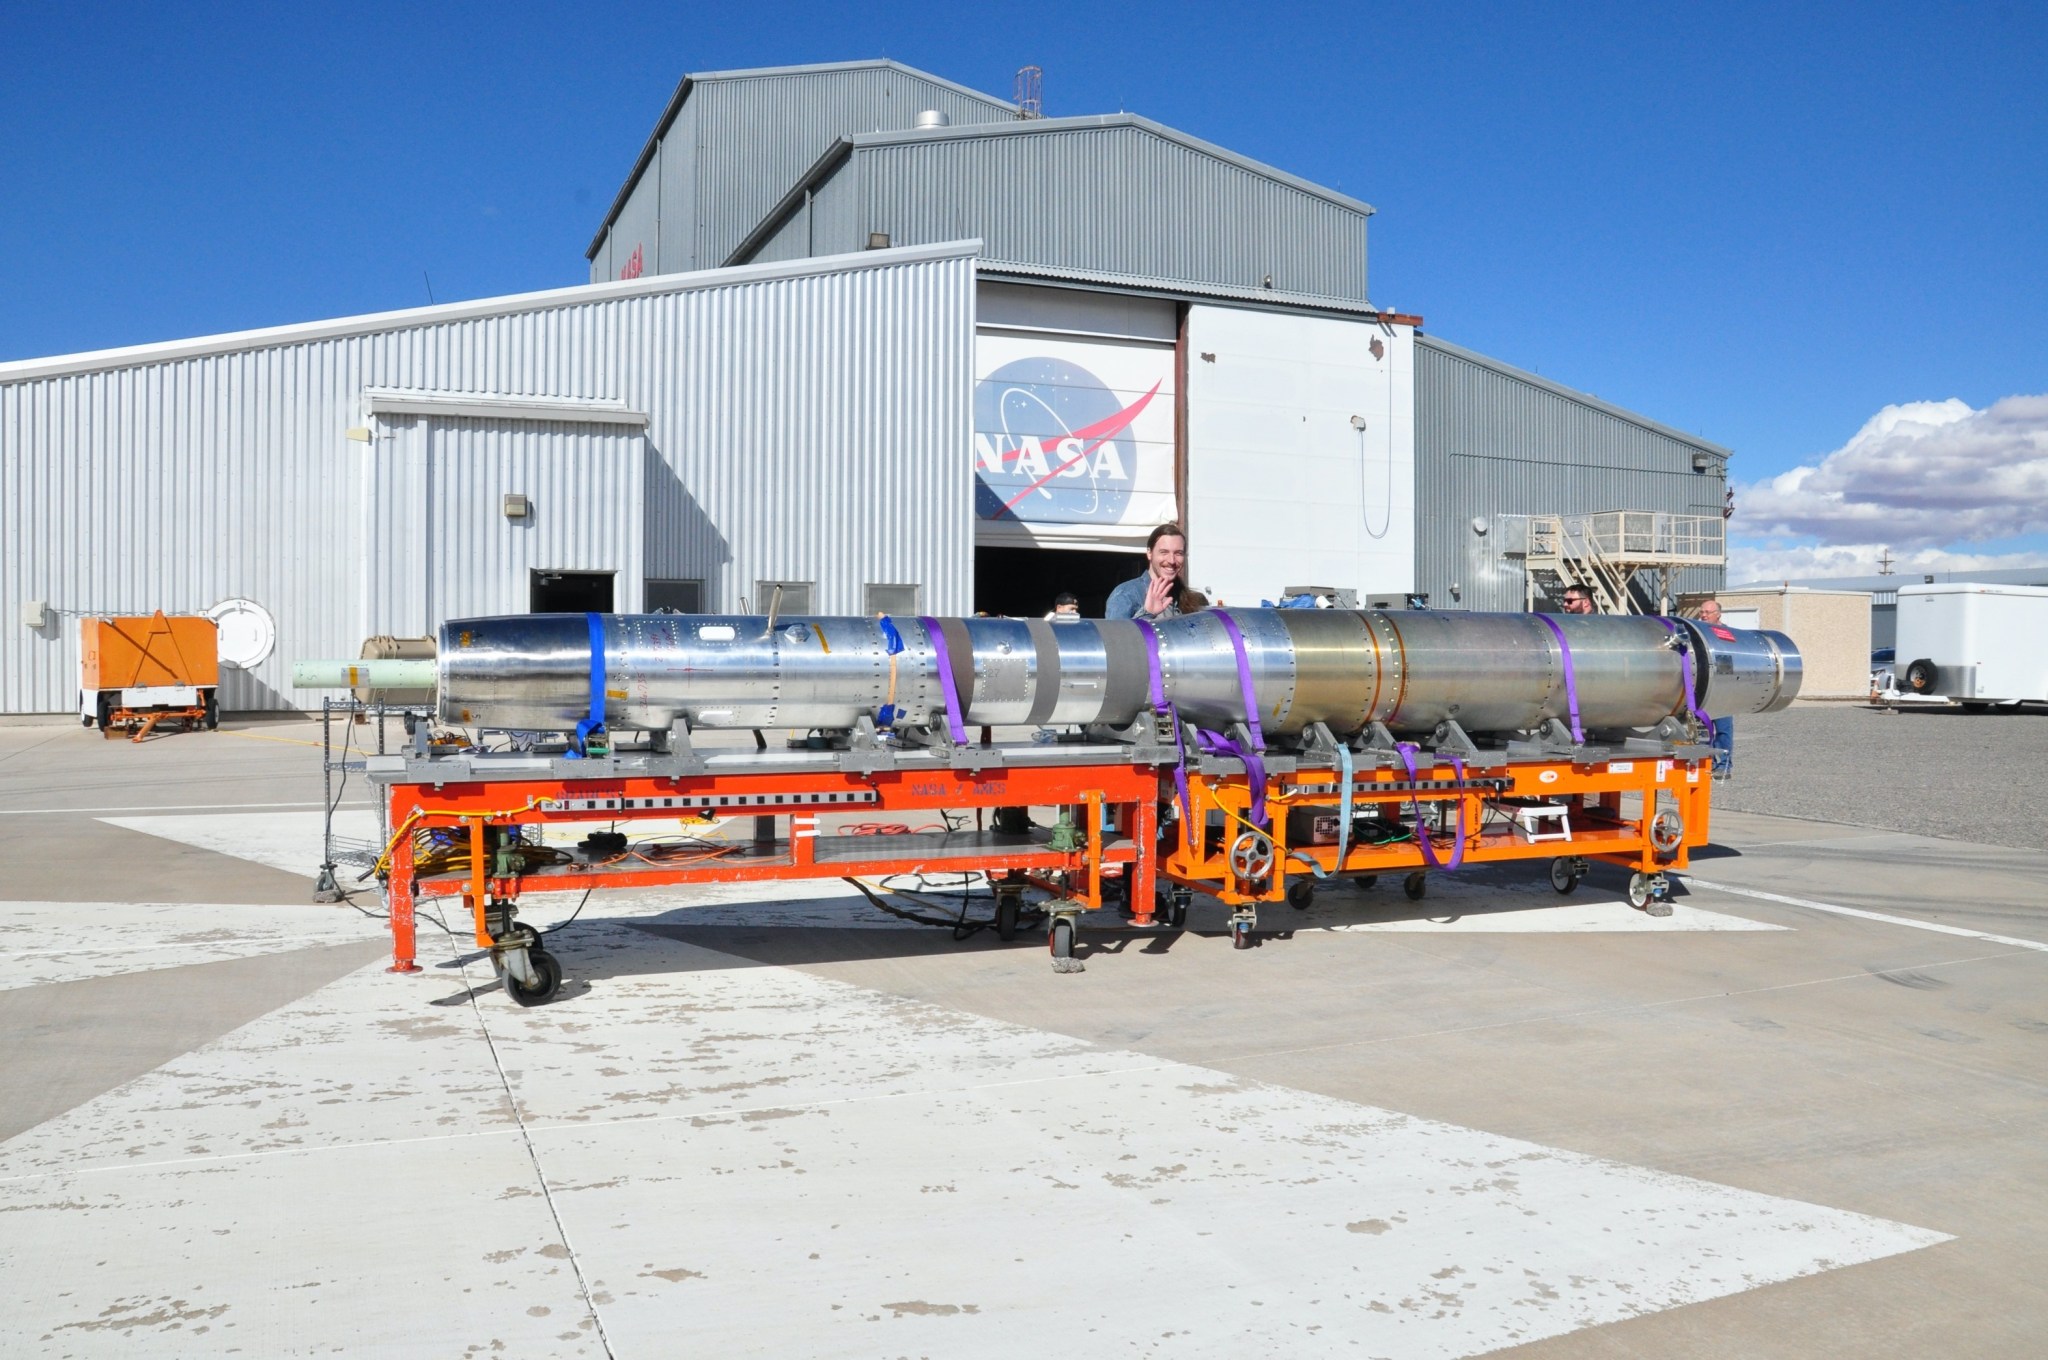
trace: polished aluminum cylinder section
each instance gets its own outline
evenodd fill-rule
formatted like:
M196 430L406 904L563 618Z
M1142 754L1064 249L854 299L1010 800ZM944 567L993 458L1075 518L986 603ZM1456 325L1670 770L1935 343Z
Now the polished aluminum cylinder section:
M847 728L890 709L903 726L932 724L946 702L937 667L943 646L966 725L1127 723L1150 703L1148 646L1139 624L1122 620L893 619L680 615L616 615L597 617L604 652L602 708L605 724L616 730L664 730L680 718L694 728ZM1401 734L1429 733L1448 719L1473 732L1525 731L1570 714L1563 650L1544 619L1534 615L1372 611L1232 610L1263 734L1289 737L1318 721L1347 736L1376 721ZM1773 711L1789 703L1801 680L1797 650L1783 635L1672 624L1654 618L1560 616L1584 728L1644 727L1689 711L1680 642L1694 652L1694 702L1714 716ZM440 633L440 707L446 721L494 728L566 730L592 709L591 622L586 615L538 615L453 621ZM1219 611L1205 611L1156 624L1162 692L1187 721L1217 729L1247 717L1237 647Z
M1786 706L1802 685L1803 669L1800 654L1789 636L1777 631L1739 629L1688 621L1686 625L1695 640L1702 708L1715 718L1776 711Z

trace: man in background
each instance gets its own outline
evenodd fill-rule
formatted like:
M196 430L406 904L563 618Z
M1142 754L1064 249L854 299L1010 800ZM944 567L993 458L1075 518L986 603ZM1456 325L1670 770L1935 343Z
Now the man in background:
M1732 776L1732 751L1734 724L1732 716L1714 719L1713 745L1715 750L1713 773L1716 778L1725 779ZM1717 600L1709 598L1698 606L1698 618L1710 631L1724 640L1733 641L1733 633L1723 622L1722 609Z
M1566 586L1563 597L1563 613L1579 615L1589 615L1597 613L1590 590L1582 585L1575 584Z

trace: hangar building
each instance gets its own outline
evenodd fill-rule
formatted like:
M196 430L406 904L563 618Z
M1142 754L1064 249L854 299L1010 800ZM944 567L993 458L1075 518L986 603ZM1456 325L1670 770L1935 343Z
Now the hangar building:
M1189 526L1192 582L1223 603L1255 604L1297 584L1351 588L1367 603L1426 597L1431 608L1521 608L1576 572L1604 581L1614 607L1629 607L1628 564L1661 564L1664 590L1716 588L1727 451L1424 334L1419 318L1375 309L1366 292L1366 204L1132 114L1050 119L889 61L687 76L667 105L588 250L591 283L575 288L0 365L0 573L21 616L0 634L0 712L62 712L76 701L79 614L198 610L226 597L255 600L277 620L275 654L222 680L226 709L294 708L289 661L355 653L366 636L420 636L448 616L555 609L744 611L782 586L784 612L1041 612L1061 588L1095 601L1132 573L1146 532L1169 518Z

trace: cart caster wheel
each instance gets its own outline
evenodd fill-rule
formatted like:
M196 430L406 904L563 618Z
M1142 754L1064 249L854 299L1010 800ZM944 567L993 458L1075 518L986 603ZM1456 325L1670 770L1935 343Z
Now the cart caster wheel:
M1063 973L1084 971L1084 964L1073 956L1075 941L1075 924L1071 918L1055 918L1051 923L1048 934L1048 946L1055 972Z
M1168 924L1175 929L1185 929L1190 902L1183 898L1175 898L1167 913Z
M1017 933L1020 907L1015 894L1005 893L999 895L996 912L996 932L999 939L1005 942L1015 941Z
M1428 883L1426 874L1422 872L1414 872L1405 877L1403 886L1406 896L1412 900L1421 900L1427 895Z
M1252 944L1252 925L1248 922L1232 922L1232 948L1241 950L1250 948Z
M1360 890L1368 890L1375 886L1378 876L1374 874L1366 874L1354 879L1355 886Z
M1289 906L1297 910L1305 910L1313 903L1315 892L1315 882L1310 879L1300 879L1290 883L1286 891L1286 900Z
M544 1004L555 996L559 989L562 979L560 967L552 955L537 947L530 947L526 950L528 963L537 980L532 987L522 983L509 968L504 975L505 989L515 1002L525 1008Z
M1549 882L1556 892L1562 895L1567 895L1573 892L1581 880L1580 874L1574 872L1570 861L1562 856L1551 860L1549 868Z
M1666 885L1660 880L1642 872L1632 874L1629 883L1627 893L1630 904L1654 917L1668 917L1673 913L1666 895L1667 891Z

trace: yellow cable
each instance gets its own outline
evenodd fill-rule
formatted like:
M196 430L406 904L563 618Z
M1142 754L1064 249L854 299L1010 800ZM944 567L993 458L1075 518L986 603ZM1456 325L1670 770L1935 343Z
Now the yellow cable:
M372 867L372 873L388 868L391 853L401 839L420 818L430 816L446 816L466 819L517 816L538 807L542 799L533 798L520 808L480 812L458 809L415 808L393 833Z

